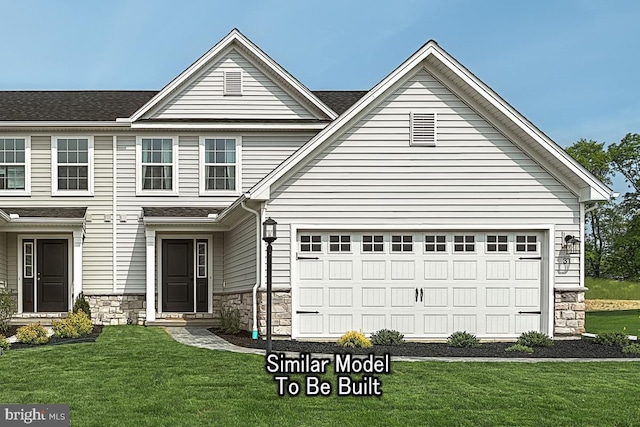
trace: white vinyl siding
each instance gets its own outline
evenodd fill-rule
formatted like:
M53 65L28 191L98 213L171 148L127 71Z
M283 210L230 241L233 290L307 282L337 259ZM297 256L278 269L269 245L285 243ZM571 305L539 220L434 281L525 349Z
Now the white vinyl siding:
M224 279L224 292L243 291L251 290L256 280L256 259L257 255L256 240L256 224L254 216L250 216L232 230L224 233L224 252L225 256Z
M354 125L317 153L316 157L290 177L285 177L271 188L273 200L268 205L268 214L281 224L282 235L274 244L274 285L289 286L289 238L287 224L352 224L359 227L384 224L456 226L479 224L513 225L552 224L555 229L556 252L561 248L561 232L579 235L579 205L577 197L465 103L460 100L424 69L420 69L362 117L354 119ZM409 146L409 116L410 111L435 111L438 118L438 145L434 147ZM550 266L555 272L555 285L579 285L579 264L575 258L570 264L558 269L558 265Z
M286 91L268 74L248 60L236 50L232 49L225 53L215 62L194 79L165 104L155 111L150 112L149 117L160 119L217 119L224 118L229 119L254 118L275 119L313 119L318 118ZM242 96L231 96L225 95L224 81L224 74L229 71L235 72L242 71Z

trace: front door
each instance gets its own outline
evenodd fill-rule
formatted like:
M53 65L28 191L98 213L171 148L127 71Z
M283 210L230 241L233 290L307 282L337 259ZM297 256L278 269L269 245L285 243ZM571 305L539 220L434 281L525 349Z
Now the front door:
M162 245L162 310L165 312L193 312L194 308L194 257L193 240L189 239L164 239Z
M68 240L64 239L37 239L36 285L37 305L37 312L65 312L69 310L68 281Z

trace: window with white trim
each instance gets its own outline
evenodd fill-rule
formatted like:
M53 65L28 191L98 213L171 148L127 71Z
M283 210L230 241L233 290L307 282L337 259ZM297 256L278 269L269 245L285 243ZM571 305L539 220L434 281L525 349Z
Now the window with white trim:
M93 172L94 168L93 149L93 137L73 137L53 137L52 144L52 191L54 195L89 195L93 194Z
M508 235L487 235L486 239L486 253L508 252Z
M362 235L362 252L384 252L384 235Z
M425 252L447 252L446 245L446 235L425 235Z
M139 139L137 147L139 160L138 165L138 189L142 192L175 194L177 191L177 149L176 138L170 137L144 137Z
M537 236L533 235L516 235L516 252L538 252L538 241Z
M300 252L321 252L322 250L321 239L321 235L300 235Z
M454 235L454 252L475 252L475 235Z
M437 116L435 112L424 113L420 112L410 112L410 145L435 146L437 139L437 131L436 122Z
M391 235L391 252L413 252L413 235Z
M207 278L207 241L197 241L197 278Z
M351 242L350 235L329 235L329 252L351 252Z
M204 192L218 193L222 191L233 192L235 193L239 191L239 175L240 171L239 162L239 139L235 138L212 138L206 137L201 139L202 166L201 181L201 190Z
M0 138L0 191L15 192L23 192L28 190L27 183L28 146L26 138Z
M23 249L24 253L23 260L23 278L33 278L34 254L34 245L33 241L23 241Z

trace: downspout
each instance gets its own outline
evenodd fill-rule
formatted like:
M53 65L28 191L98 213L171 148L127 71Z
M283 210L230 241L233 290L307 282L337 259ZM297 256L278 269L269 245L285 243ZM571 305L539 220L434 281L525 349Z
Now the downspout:
M257 311L257 290L260 285L261 269L261 255L260 257L261 249L261 218L259 212L250 208L245 205L244 199L241 203L241 207L245 210L255 215L256 219L256 281L253 287L252 292L253 297L252 300L252 315L253 319L252 334L252 339L257 340L258 338Z
M113 134L112 149L112 154L113 158L112 163L113 170L112 171L113 184L112 195L112 211L111 215L112 227L112 279L113 281L112 290L115 294L117 291L117 271L118 267L117 262L117 223L116 219L117 213L117 194L118 190L117 179L117 136Z

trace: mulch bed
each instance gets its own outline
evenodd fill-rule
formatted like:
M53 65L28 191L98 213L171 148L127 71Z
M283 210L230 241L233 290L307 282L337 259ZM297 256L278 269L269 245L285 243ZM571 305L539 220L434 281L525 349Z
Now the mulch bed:
M91 334L77 338L61 338L51 337L48 343L39 345L20 343L22 342L16 342L11 344L10 351L12 350L45 346L54 345L71 344L78 343L95 342L98 337L102 333L103 327L102 325L94 325L93 329ZM18 327L11 326L7 332L6 336L10 336L14 335Z
M491 342L483 343L477 348L457 348L451 347L446 343L426 343L408 342L398 346L374 346L370 349L347 349L339 347L333 342L316 342L289 340L272 340L272 349L279 352L286 351L305 353L320 353L327 354L342 353L367 354L371 353L378 354L388 353L394 356L427 357L481 357L504 358L635 358L640 360L640 354L628 354L622 353L621 348L600 345L587 338L577 340L569 340L555 341L552 347L537 347L532 354L517 352L505 352L506 348L514 344L513 342ZM266 340L253 340L249 332L243 331L237 334L226 334L218 330L209 329L210 331L231 343L243 347L259 349L266 349Z

